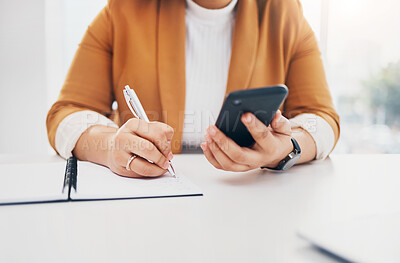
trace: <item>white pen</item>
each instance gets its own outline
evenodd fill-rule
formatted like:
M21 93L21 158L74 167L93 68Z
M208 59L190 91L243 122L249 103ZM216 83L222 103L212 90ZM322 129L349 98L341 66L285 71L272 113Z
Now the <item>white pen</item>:
M129 108L134 116L139 119L149 122L149 120L139 99L134 90L129 87L129 85L126 85L124 91L123 89L124 96ZM172 166L172 162L170 161L169 161L170 165L168 168L169 173L175 177L176 177L176 175Z

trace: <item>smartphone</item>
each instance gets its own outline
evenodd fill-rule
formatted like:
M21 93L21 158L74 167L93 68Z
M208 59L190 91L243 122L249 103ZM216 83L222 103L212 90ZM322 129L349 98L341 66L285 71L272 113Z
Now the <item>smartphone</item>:
M251 147L255 142L253 138L247 129L241 121L241 117L244 113L251 112L263 123L267 126L269 126L276 112L287 96L288 90L284 84L275 86L251 89L236 91L229 94L225 100L216 122L216 126L226 135L234 141L240 146L245 147Z

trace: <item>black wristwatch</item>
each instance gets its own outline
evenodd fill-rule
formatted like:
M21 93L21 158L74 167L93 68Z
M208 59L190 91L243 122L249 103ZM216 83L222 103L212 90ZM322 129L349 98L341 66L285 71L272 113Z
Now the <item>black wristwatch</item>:
M293 146L293 151L288 154L284 159L280 161L278 165L274 168L266 167L261 167L262 169L281 170L286 170L292 167L300 158L301 154L301 150L299 145L295 139L293 138L291 138L291 139Z

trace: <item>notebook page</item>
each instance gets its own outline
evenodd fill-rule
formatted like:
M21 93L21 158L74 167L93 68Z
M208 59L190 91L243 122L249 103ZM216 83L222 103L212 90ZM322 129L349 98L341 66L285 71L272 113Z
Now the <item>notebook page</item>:
M111 199L137 198L154 197L180 196L193 195L202 195L201 190L184 177L178 170L177 175L177 179L168 173L158 178L149 178L143 179L122 177L115 174L105 167L87 162L82 162L78 161L77 186L77 191L75 192L71 189L71 199L76 200L88 200Z
M0 204L9 203L24 203L67 200L68 198L68 192L62 193L62 189L64 178L66 164L65 160L60 162L42 163L16 164L0 164Z

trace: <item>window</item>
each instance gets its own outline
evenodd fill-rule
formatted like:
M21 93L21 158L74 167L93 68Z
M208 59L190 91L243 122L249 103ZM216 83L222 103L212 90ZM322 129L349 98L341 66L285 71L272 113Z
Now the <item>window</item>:
M392 0L373 1L369 0L303 0L304 12L319 37L329 83L337 109L341 118L341 138L335 150L336 153L400 153L400 29L400 18L397 13L400 8L400 2Z

